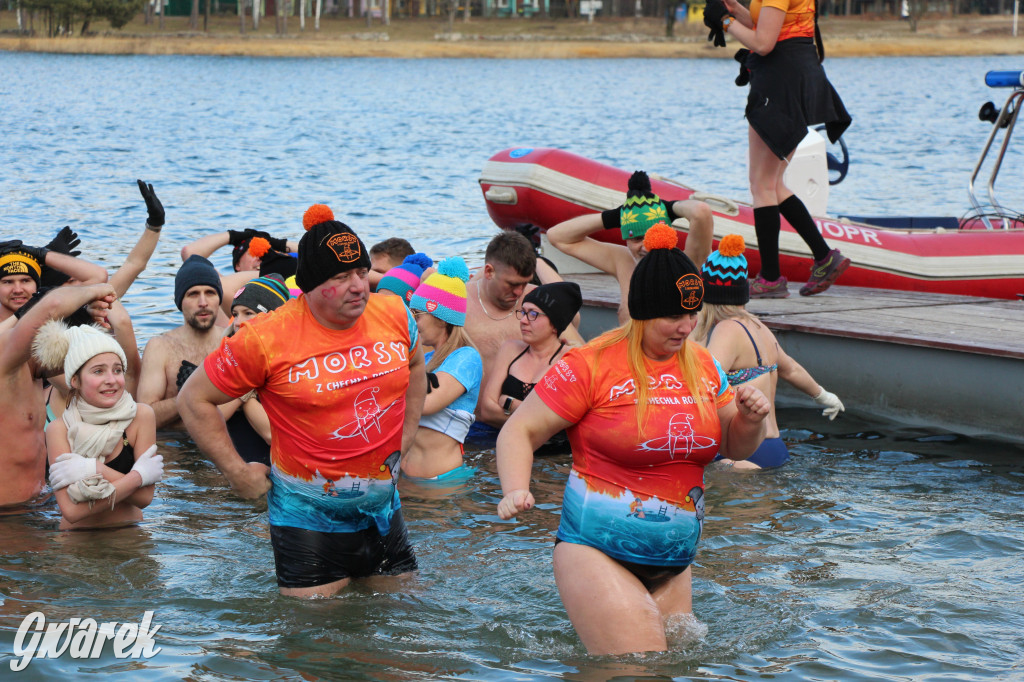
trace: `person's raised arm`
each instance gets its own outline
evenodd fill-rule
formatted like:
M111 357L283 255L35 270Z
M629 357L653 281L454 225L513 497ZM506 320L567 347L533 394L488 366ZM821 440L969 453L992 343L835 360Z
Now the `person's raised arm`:
M270 488L269 467L260 463L246 463L236 450L231 440L224 420L217 406L234 399L217 389L206 374L204 367L200 366L183 385L177 399L178 411L189 433L198 447L209 457L228 480L235 492L244 498L253 499L265 495Z
M65 254L54 251L48 251L45 256L45 264L50 267L63 273L76 281L76 283L85 285L108 282L108 273L106 269L99 265Z
M418 343L410 359L410 369L409 383L405 398L405 417L403 428L401 455L405 456L415 437L426 398L427 381L422 343Z
M114 287L119 297L123 296L140 274L144 271L158 244L161 231L165 221L165 215L163 207L156 195L151 184L147 185L139 179L138 184L142 195L147 207L147 218L144 231L120 268L111 276L109 281Z
M590 236L605 229L601 213L593 213L579 216L563 222L549 229L546 234L550 243L559 250L608 274L617 276L620 269L624 267L631 271L634 264L631 256L626 248L616 245L598 241Z
M506 422L499 433L496 445L496 461L503 497L497 508L499 517L504 520L514 517L520 512L530 509L534 504L534 497L530 491L533 457L533 452L553 435L572 424L551 410L536 393L531 393Z
M114 301L106 318L114 337L124 352L127 360L127 365L124 369L125 373L125 388L132 397L137 396L142 363L133 326L129 314L120 301Z
M203 236L182 247L181 252L181 257L183 262L193 255L197 255L208 258L217 250L229 244L229 232L219 232Z
M693 200L670 201L670 213L686 219L689 223L685 243L684 252L699 269L710 254L714 235L714 221L712 209L705 202Z
M758 389L745 384L735 387L735 399L718 410L722 433L720 448L720 453L723 457L734 460L743 460L749 458L760 445L764 438L765 430L765 419L770 411L770 400Z
M32 342L41 326L49 320L65 317L84 305L92 304L94 314L106 314L115 298L114 290L109 284L99 283L90 285L75 285L58 287L47 294L7 331L0 334L0 375L7 375L20 368L30 360Z
M161 336L151 338L146 345L142 359L141 370L137 388L138 396L138 401L150 405L154 410L156 417L156 428L160 429L175 421L179 417L174 398L166 398L167 392L166 364L169 360L169 348L167 342Z

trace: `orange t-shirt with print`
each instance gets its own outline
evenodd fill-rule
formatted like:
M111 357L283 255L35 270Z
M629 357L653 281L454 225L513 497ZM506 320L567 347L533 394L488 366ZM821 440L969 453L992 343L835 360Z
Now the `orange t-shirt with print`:
M777 40L781 41L797 37L814 37L815 0L752 0L749 9L752 20L756 28L762 7L771 7L785 11L786 15Z
M334 532L349 532L369 526L365 516L372 516L384 533L393 510L399 506L394 489L405 416L405 398L410 376L409 364L417 342L416 325L400 298L371 293L364 311L351 328L337 331L322 326L311 314L305 295L289 301L281 307L242 325L235 335L226 339L204 362L205 371L216 388L230 396L241 396L255 387L272 427L272 493L268 498L271 523Z

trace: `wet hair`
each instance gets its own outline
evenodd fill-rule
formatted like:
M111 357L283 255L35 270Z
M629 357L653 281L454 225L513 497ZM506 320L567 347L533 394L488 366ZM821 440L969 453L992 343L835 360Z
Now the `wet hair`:
M492 265L501 264L513 268L521 277L532 277L536 270L536 253L529 239L517 232L509 230L504 230L491 239L485 253L485 262Z
M407 256L415 255L415 251L408 241L402 238L393 237L384 240L370 247L369 252L371 256L377 256L382 254L386 254L390 260L400 265Z
M88 325L92 324L94 321L86 306L82 306L70 314L60 319L66 323L69 327ZM16 318L20 319L46 295L58 287L42 287L36 291L23 306L22 306L14 313Z

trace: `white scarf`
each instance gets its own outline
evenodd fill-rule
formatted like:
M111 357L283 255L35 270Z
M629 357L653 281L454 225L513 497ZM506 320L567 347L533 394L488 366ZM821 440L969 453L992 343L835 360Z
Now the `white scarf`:
M137 409L136 403L128 392L124 391L116 404L109 408L98 408L77 397L63 413L63 419L68 431L68 439L72 452L87 458L103 459L112 452L124 432L134 419Z

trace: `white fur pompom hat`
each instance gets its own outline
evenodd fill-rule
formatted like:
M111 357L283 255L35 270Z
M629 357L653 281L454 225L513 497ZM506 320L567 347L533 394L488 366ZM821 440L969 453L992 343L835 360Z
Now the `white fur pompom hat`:
M110 333L97 326L87 326L69 327L61 321L50 320L40 328L33 342L32 351L38 362L45 368L56 369L63 366L66 381L70 384L70 380L84 364L97 355L108 352L116 354L122 362L122 367L127 368L127 361L124 351Z

